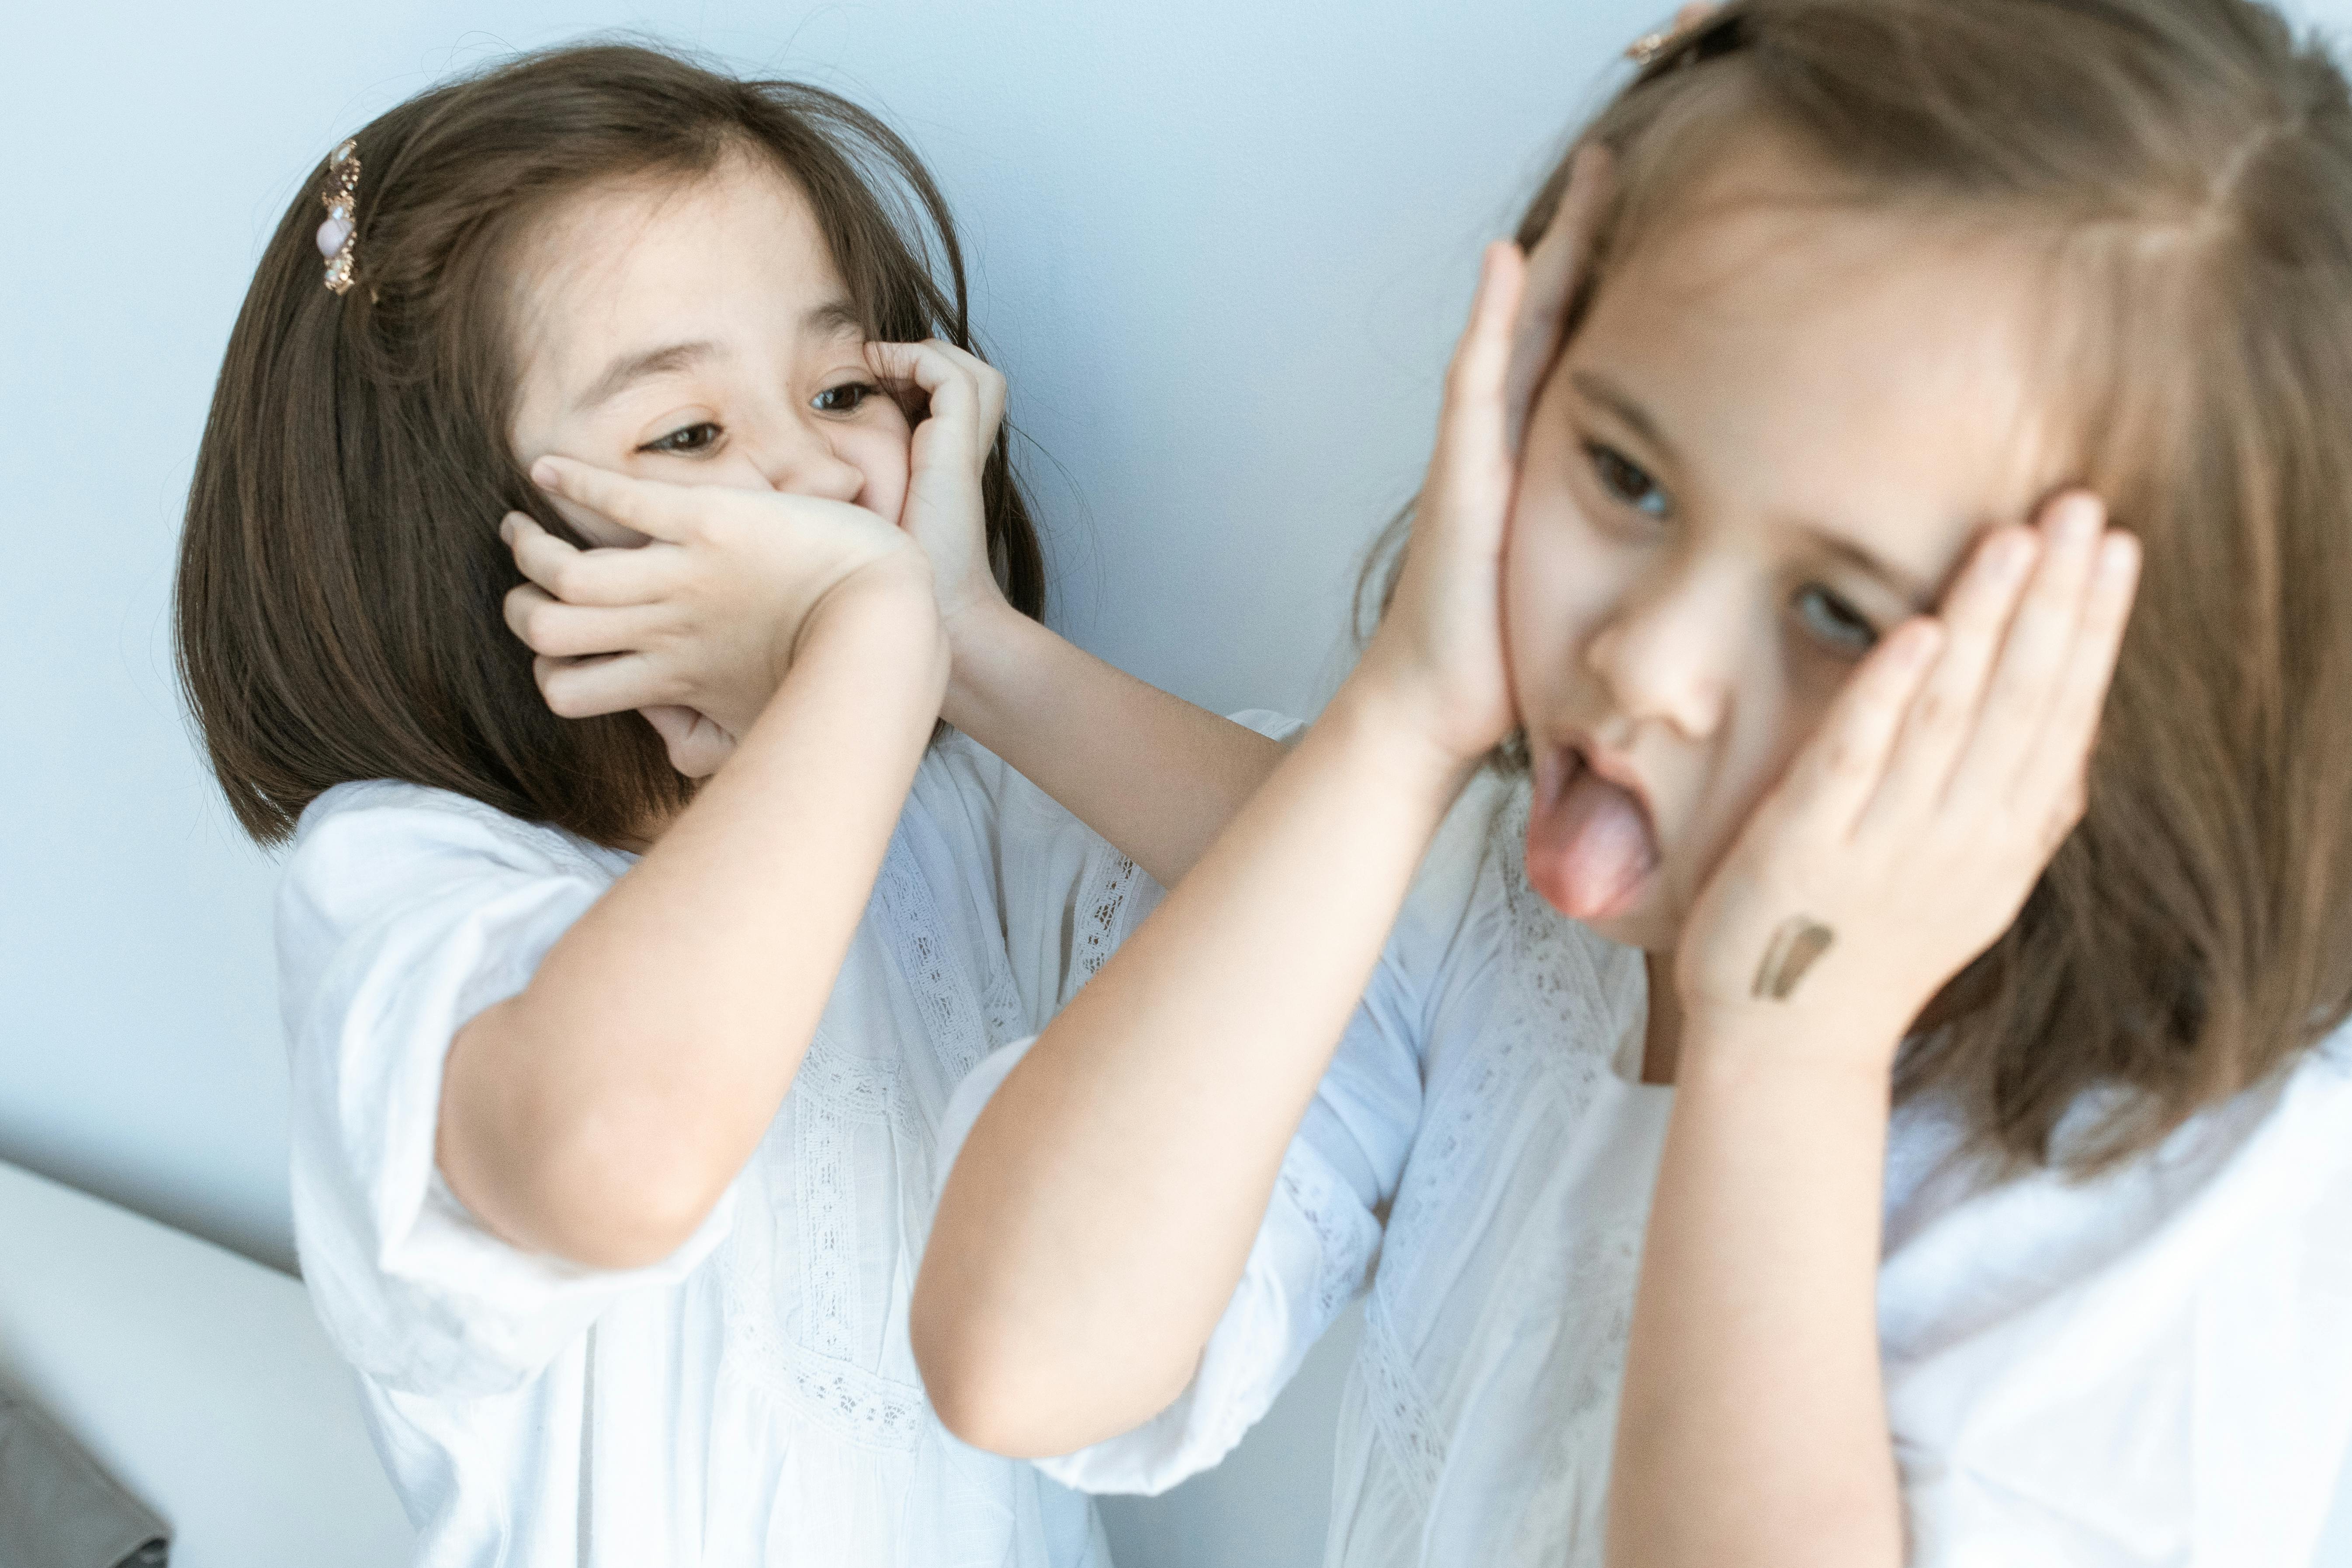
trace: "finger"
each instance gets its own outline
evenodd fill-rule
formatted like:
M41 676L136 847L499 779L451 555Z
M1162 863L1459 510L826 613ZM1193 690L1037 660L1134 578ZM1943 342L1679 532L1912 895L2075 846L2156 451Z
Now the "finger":
M1514 336L1507 388L1507 438L1516 452L1533 404L1557 357L1563 323L1601 213L1605 212L1612 187L1612 163L1609 149L1593 142L1576 153L1568 187L1545 231L1528 257L1527 279Z
M652 538L676 543L683 540L682 527L688 516L684 487L625 475L560 455L549 454L537 458L530 467L530 480L552 498L581 507L624 528Z
M1884 785L1872 801L1863 828L1909 831L1942 801L1982 704L1987 682L2040 546L2033 531L2009 526L1992 531L1979 545L1937 614L1945 629L1944 647L1906 715Z
M671 766L685 777L702 778L715 773L732 752L735 742L717 724L692 708L675 705L657 705L638 710L661 738Z
M1717 5L1702 0L1694 0L1678 7L1674 16L1673 31L1685 32L1710 15L1717 9Z
M1778 813L1801 817L1840 842L1851 837L1879 786L1906 714L1945 639L1943 624L1924 616L1906 622L1888 635L1854 672L1832 703L1819 730L1799 751L1770 805Z
M1500 240L1487 247L1469 321L1448 370L1433 476L1441 488L1484 482L1499 468L1507 483L1509 459L1504 384L1510 356L1512 325L1525 282L1526 262L1517 246Z
M500 531L523 575L556 598L572 605L613 606L648 603L664 595L671 586L677 552L666 548L583 550L549 531L523 512L509 512L501 521Z
M2026 755L2042 729L2077 633L2105 521L2103 506L2087 492L2075 491L2058 497L2043 510L2042 555L2004 637L1978 718L1948 787L1948 797L2006 803Z
M504 618L511 632L537 654L562 659L642 650L670 622L665 606L589 607L573 605L553 598L535 584L525 584L509 592L503 603Z
M2142 553L2137 539L2120 530L2110 530L2100 543L2076 637L2040 737L2028 751L2011 799L2021 820L2048 822L2052 850L2083 814L2084 777L2139 580Z
M868 342L867 360L884 378L914 383L930 398L931 417L962 429L968 437L970 454L976 459L986 457L1003 416L1005 383L1003 374L971 352L936 338L917 343Z
M622 653L604 658L571 660L541 656L533 663L534 679L551 710L561 718L576 719L677 703L686 695L642 654Z

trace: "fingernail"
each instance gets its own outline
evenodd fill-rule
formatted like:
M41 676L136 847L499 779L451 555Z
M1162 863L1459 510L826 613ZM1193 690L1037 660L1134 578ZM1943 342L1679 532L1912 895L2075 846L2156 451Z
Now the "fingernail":
M1989 566L1996 580L2007 582L2022 575L2036 553L2036 542L2031 534L2008 530L1991 545Z
M2104 586L2114 587L2128 578L2137 566L2137 541L2128 533L2118 532L2103 541L2096 566L2097 578Z
M558 481L559 472L556 465L549 458L541 458L532 464L530 472L533 483L543 489L552 489Z
M510 545L512 542L514 524L514 513L508 513L501 517L498 530L501 541Z
M2104 524L2104 509L2095 497L2078 494L2067 498L2060 503L2057 517L2053 520L2056 541L2068 547L2080 548L2087 545L2097 537Z

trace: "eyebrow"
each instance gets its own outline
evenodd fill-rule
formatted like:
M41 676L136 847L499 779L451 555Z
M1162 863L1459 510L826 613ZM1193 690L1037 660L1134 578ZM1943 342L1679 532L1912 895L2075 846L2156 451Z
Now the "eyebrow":
M719 353L718 345L707 339L664 345L615 358L575 402L575 412L600 405L645 379L680 373ZM802 339L833 339L853 334L863 335L863 323L847 300L833 298L811 307L802 317L799 330Z
M1909 572L1885 560L1858 541L1832 530L1814 520L1801 521L1801 530L1836 557L1892 588L1922 614L1933 608L1934 599L1930 587ZM1568 373L1572 385L1589 400L1608 410L1670 462L1681 462L1675 448L1656 420L1641 403L1604 375L1589 370L1572 369Z

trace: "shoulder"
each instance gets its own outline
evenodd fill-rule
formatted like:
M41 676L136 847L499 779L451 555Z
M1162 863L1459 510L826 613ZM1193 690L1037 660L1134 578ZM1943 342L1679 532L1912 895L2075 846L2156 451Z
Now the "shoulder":
M478 878L497 880L582 879L602 887L616 878L632 859L545 824L528 822L456 793L391 779L340 784L320 795L302 813L281 878L278 906L281 922L300 914L337 924L412 892L436 892Z

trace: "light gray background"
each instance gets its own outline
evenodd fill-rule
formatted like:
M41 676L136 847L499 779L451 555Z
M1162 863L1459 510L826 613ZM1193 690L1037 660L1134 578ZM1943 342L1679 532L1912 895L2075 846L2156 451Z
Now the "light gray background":
M980 325L1010 381L1055 574L1054 624L1108 659L1204 705L1314 710L1345 667L1344 604L1361 547L1424 462L1438 380L1484 240L1503 231L1570 127L1613 80L1615 53L1669 4L1496 0L922 0L633 6L434 1L390 5L58 5L13 10L1 81L0 489L10 560L0 574L0 1156L287 1268L285 1089L268 934L273 866L236 834L190 744L171 673L166 607L180 509L218 359L259 245L314 159L369 118L456 68L597 30L633 28L701 49L739 68L816 79L887 113L929 159L966 225ZM1228 1469L1163 1503L1116 1513L1123 1563L1303 1563L1318 1541L1339 1345ZM2338 24L2352 0L2305 8Z

